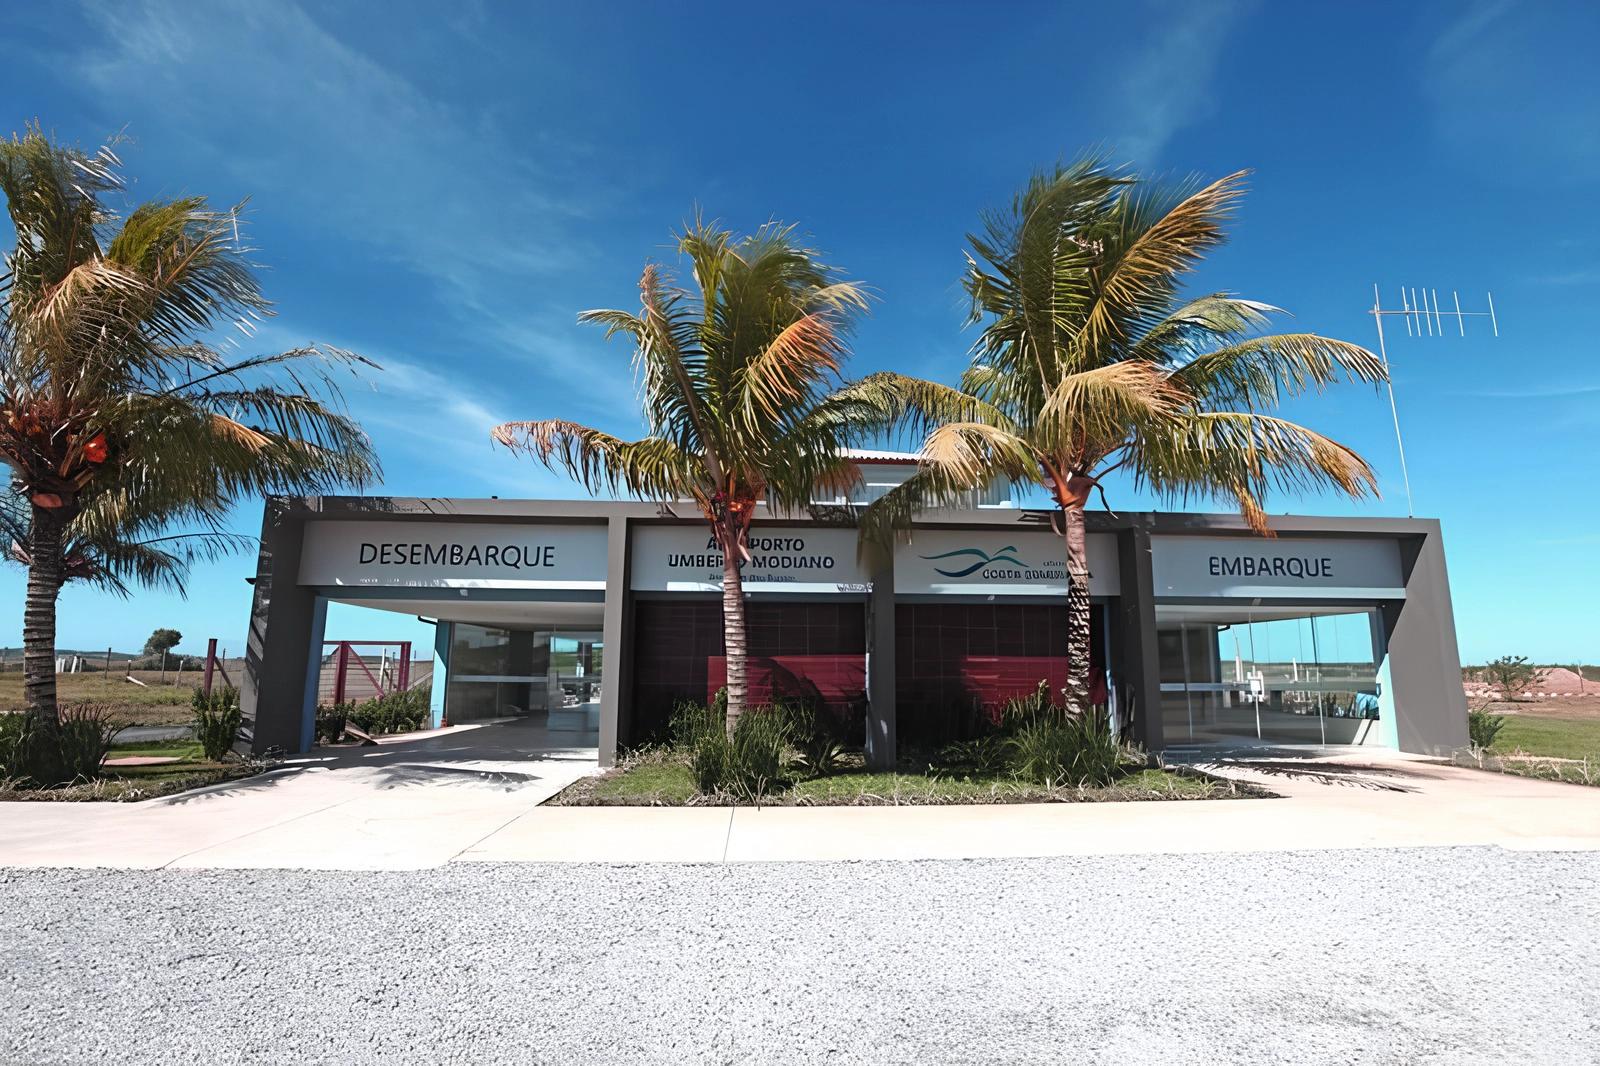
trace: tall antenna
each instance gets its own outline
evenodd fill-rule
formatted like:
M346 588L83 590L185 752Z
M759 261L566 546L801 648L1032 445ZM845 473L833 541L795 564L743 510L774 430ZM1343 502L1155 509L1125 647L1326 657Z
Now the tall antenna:
M1404 319L1408 336L1444 336L1445 319L1456 318L1460 336L1465 337L1465 317L1488 317L1494 336L1498 338L1498 326L1491 292L1486 294L1488 311L1463 311L1458 292L1452 291L1454 310L1440 312L1437 289L1419 289L1401 287L1401 310L1382 309L1378 285L1374 283L1374 303L1369 312L1374 318L1377 331L1381 360L1385 371L1388 396L1396 436L1399 459L1407 498L1408 516L1414 517L1414 507L1392 375L1389 370L1383 322L1384 317L1397 316Z

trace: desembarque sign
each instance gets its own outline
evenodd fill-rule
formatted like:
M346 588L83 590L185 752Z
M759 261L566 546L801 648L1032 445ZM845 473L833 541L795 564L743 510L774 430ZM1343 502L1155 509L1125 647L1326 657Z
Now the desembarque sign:
M1065 538L1052 532L1006 528L994 530L915 530L911 540L897 545L895 559L895 592L901 594L1005 595L1064 595L1068 588ZM1120 591L1117 543L1114 534L1088 534L1086 540L1091 596L1114 596Z
M849 528L811 527L772 527L753 525L748 536L751 559L741 566L742 585L749 592L837 593L870 591L870 579L858 559L856 530ZM633 531L631 588L638 591L721 591L725 560L705 526L645 526Z
M1391 539L1276 537L1213 537L1155 536L1151 537L1154 592L1157 597L1289 597L1368 599L1400 599L1405 595L1398 541Z
M474 523L329 520L306 523L299 580L302 585L388 587L595 589L605 588L607 563L606 526L539 523Z

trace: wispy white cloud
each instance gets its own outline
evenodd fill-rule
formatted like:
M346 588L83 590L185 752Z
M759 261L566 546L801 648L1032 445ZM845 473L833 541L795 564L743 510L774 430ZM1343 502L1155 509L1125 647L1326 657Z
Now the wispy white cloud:
M1532 279L1534 284L1540 284L1563 287L1600 285L1600 267L1597 267L1543 275Z
M192 152L234 175L246 190L269 190L267 209L309 231L326 233L327 255L380 271L396 265L433 283L440 315L460 324L475 359L522 362L543 382L586 386L574 399L579 409L602 410L616 397L594 389L591 357L600 338L577 340L569 299L530 300L529 293L550 293L593 255L582 221L622 195L604 176L580 165L585 150L549 130L511 132L496 122L492 108L455 105L429 95L403 72L377 62L356 43L336 36L293 0L263 4L240 0L200 5L152 0L85 0L100 36L76 57L83 81L145 127L193 133ZM468 4L458 9L447 27L461 39L484 33L482 9ZM537 63L530 63L518 92L538 94Z
M1548 385L1505 388L1478 389L1459 392L1455 395L1477 398L1512 400L1552 400L1571 399L1591 395L1600 394L1600 385Z
M1600 142L1593 117L1600 109L1600 80L1593 76L1593 43L1600 28L1600 10L1591 4L1528 4L1505 0L1474 0L1442 7L1448 17L1439 25L1428 8L1417 8L1430 43L1420 65L1420 89L1430 108L1434 134L1466 164L1504 182L1539 186L1588 182L1600 177Z
M1117 116L1110 125L1116 136L1112 145L1119 157L1143 166L1159 158L1171 138L1184 128L1212 116L1216 107L1213 85L1223 50L1235 26L1253 5L1249 0L1219 0L1215 2L1158 6L1159 16L1144 21L1144 28L1154 31L1142 36L1138 50L1119 62L1119 83L1110 100Z

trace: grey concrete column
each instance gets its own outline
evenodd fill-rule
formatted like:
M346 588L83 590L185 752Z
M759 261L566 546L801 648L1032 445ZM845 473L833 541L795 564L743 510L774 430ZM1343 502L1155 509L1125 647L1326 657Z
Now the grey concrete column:
M1119 685L1120 705L1126 715L1131 704L1133 738L1148 751L1154 752L1163 749L1159 671L1150 533L1147 528L1137 526L1118 532L1120 592L1110 618L1115 642L1115 672Z
M896 671L896 619L894 589L894 550L873 546L868 549L869 572L872 586L867 605L867 676L868 704L864 750L869 769L892 770L897 762L896 719L897 712Z
M241 700L242 713L250 732L249 751L259 755L275 749L287 753L299 753L307 747L304 724L308 672L314 663L312 643L321 639L316 594L298 584L304 518L284 501L276 498L266 501L247 641Z
M1401 541L1402 565L1406 578L1406 598L1403 603L1384 606L1388 648L1388 663L1396 716L1396 737L1401 751L1440 755L1468 746L1467 713L1451 599L1440 530L1436 521L1424 536Z
M632 664L629 524L626 516L614 515L608 519L607 544L607 574L603 615L604 671L601 696L598 746L600 766L615 765L622 719L630 708Z

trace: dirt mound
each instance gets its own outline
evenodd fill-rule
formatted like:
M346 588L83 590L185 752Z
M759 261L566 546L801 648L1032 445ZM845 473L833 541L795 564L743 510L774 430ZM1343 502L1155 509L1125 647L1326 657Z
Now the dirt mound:
M1540 693L1555 695L1571 695L1590 692L1600 691L1600 683L1583 680L1576 671L1561 666L1540 670L1539 679L1533 690Z

